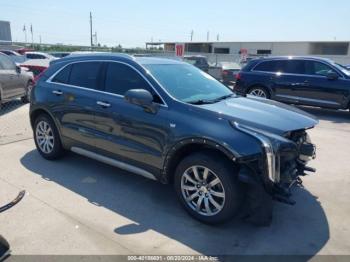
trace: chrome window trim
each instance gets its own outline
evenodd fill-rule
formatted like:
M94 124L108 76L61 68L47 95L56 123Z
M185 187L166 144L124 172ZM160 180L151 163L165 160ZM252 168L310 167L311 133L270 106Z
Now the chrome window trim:
M138 73L149 85L152 89L160 98L163 103L164 104L155 103L157 104L164 107L168 107L167 103L166 102L159 93L145 76L137 69L133 66L127 63L119 61L109 60L102 60L96 59L98 60L93 60L75 61L67 64L62 67L58 70L50 77L46 81L46 83L61 85L69 87L91 91L103 94L111 95L117 97L124 98L124 95L121 95L103 91L99 90L92 89L84 87L67 84L63 83L55 82L52 81L54 77L55 77L62 71L67 67L74 64L92 62L110 62L117 63L125 65L129 67Z
M251 72L265 73L274 75L278 75L279 73L279 72L273 72L267 71L255 70L256 67L262 63L266 62L277 61L288 61L288 59L278 59L268 60L268 59L264 61L261 61L257 64L251 69ZM344 79L346 79L343 74L343 73L338 70L338 69L333 67L326 63L322 61L320 61L309 59L296 59L294 60L305 61L318 62L323 64L327 66L336 71L336 72L339 76L339 78ZM327 78L326 76L318 75L303 74L285 73L280 72L280 74L280 75L295 76L305 76L309 77L322 78L322 79Z

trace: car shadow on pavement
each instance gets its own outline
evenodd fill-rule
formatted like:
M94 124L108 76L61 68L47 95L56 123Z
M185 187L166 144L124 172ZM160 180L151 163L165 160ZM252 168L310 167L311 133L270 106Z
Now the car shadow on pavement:
M347 111L343 110L337 110L318 108L316 107L298 106L298 108L315 116L316 117L321 120L329 121L335 123L350 123L350 113L347 109Z
M24 167L45 179L56 183L87 199L91 204L102 206L134 222L127 225L112 225L115 229L113 234L130 236L152 230L184 245L197 252L207 255L297 255L306 255L306 260L318 253L329 239L329 228L327 218L323 209L316 197L306 189L297 188L295 194L296 206L289 206L279 203L275 203L273 224L269 227L259 228L237 219L223 225L213 226L204 225L191 218L181 207L176 198L172 186L158 183L71 153L61 160L53 162L43 160L35 150L24 155L21 161ZM173 244L162 246L163 252L168 247L169 252L174 253Z
M6 114L8 114L13 111L25 105L21 100L15 100L8 102L1 105L0 108L0 117Z

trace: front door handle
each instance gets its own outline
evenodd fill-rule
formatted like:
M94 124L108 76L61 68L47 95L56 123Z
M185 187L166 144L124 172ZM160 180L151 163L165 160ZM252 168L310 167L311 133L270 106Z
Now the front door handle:
M104 108L108 108L112 105L110 103L101 101L97 101L97 105L98 105Z
M62 94L64 93L60 90L56 90L52 91L52 93L58 96L64 95Z

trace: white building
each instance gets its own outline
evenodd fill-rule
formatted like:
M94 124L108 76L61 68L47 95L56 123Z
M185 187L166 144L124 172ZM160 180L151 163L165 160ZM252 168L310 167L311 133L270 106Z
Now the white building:
M350 64L350 42L346 41L318 41L320 42L312 41L296 41L292 42L189 42L185 43L185 49L187 54L199 54L207 56L211 62L222 61L239 60L243 53L247 53L249 57L274 56L317 56L329 58L339 63L346 64ZM162 46L166 52L175 52L175 42L162 42L160 43L146 43L146 47Z

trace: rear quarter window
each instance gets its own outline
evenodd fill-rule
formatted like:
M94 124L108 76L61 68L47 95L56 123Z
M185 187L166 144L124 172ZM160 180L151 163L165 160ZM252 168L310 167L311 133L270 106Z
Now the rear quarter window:
M68 84L71 68L70 64L69 66L67 66L62 70L53 78L52 82L66 84Z
M254 67L253 71L270 72L276 72L276 62L274 61L265 61L258 64L258 65Z
M72 65L68 82L68 84L76 86L81 87L92 89L99 89L98 86L100 71L102 66L102 62L80 62L82 63L77 63Z

